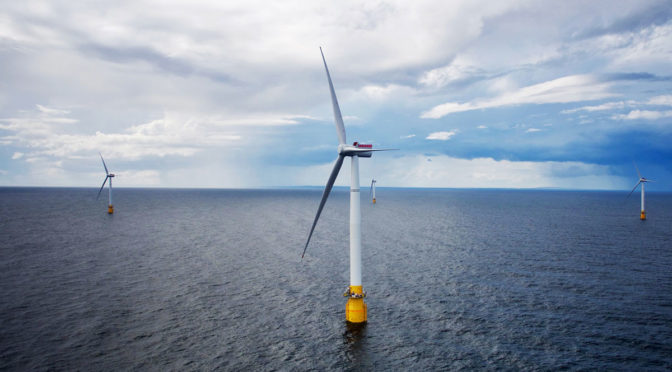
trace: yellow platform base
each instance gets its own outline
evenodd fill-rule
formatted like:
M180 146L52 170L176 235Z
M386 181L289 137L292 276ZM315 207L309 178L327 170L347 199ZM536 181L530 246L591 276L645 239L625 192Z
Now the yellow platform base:
M376 200L374 197L373 199L373 204L377 203L376 202Z
M112 214L114 213L114 209L113 205L108 205L108 214Z
M362 290L362 286L350 286L350 295L346 304L346 321L353 323L363 323L367 321L367 306L364 300L364 295Z
M641 211L640 219L642 220L646 220L646 213L645 211Z

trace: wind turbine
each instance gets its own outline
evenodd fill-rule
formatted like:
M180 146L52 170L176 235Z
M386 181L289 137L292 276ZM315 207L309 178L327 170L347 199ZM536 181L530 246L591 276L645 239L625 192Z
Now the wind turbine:
M370 191L370 197L372 194L372 203L375 204L376 202L375 187L375 183L378 182L374 179L372 179Z
M103 155L99 153L105 170L106 176L97 196L97 200L98 199L105 185L105 184L108 180L109 179L108 209L108 214L112 214L114 213L114 209L112 201L112 178L115 177L115 174L109 172L107 167L102 156Z
M641 184L641 210L640 219L642 220L646 220L645 201L645 183L648 182L655 182L655 181L642 177L642 176L636 164L637 163L634 163L639 179L638 183L635 185L628 196L628 197L634 192L637 187Z
M351 145L346 144L346 134L342 117L328 68L321 47L320 49L329 85L336 128L339 143L337 149L338 155L326 185L313 223L311 228L302 254L303 258L318 220L345 158L350 156L351 160L350 218L350 285L344 296L349 298L346 304L346 321L353 323L362 323L367 321L367 307L364 301L366 294L363 290L361 276L362 272L361 249L361 221L360 200L359 157L370 158L373 151L384 151L393 149L373 149L372 144L362 144L355 142Z

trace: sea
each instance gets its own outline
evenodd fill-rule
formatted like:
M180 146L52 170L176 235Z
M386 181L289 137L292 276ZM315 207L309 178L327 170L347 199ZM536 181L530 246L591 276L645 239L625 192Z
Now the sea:
M300 256L323 191L318 188L245 190L115 188L115 213L108 216L106 194L97 201L95 188L1 188L0 193L0 370L112 371L127 370L319 371L484 370L544 371L553 370L672 370L672 193L647 192L648 220L639 220L639 195L626 198L627 192L539 190L419 189L377 188L377 204L372 204L366 191L362 192L363 286L367 294L368 322L361 326L345 323L345 291L349 283L349 192L337 187L328 200L303 260Z

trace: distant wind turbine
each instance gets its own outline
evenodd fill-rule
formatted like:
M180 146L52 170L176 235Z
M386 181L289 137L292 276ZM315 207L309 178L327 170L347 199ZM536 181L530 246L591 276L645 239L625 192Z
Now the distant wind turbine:
M636 184L628 195L628 197L634 192L637 187L641 184L641 210L640 219L642 220L646 220L645 201L645 183L650 182L655 182L655 181L642 177L642 176L636 164L636 163L633 162L635 166L639 179L638 183Z
M372 179L370 190L370 196L372 196L372 203L375 204L376 202L375 185L377 181L374 179Z
M109 178L109 183L108 188L109 186L108 203L108 214L112 214L114 213L114 209L112 201L112 178L115 177L115 174L109 172L107 167L102 156L103 155L99 153L105 170L106 176L97 196L97 200L99 198L102 191L105 185Z
M344 294L348 299L346 306L346 321L353 323L362 323L367 321L367 308L364 298L366 294L363 290L361 276L362 272L361 249L361 221L360 200L359 157L370 158L373 151L384 151L393 149L373 149L373 145L355 142L351 145L346 145L346 134L342 117L328 68L321 47L320 49L329 85L335 122L339 144L337 148L338 156L326 185L313 223L311 228L302 254L303 258L316 225L321 213L342 165L345 157L351 157L350 221L350 286Z

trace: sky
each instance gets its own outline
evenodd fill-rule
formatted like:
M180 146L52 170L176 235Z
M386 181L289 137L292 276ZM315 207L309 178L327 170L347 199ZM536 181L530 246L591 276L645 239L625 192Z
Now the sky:
M327 81L319 50L322 46L343 114L348 142L359 141L400 151L381 152L359 162L362 185L376 177L379 187L543 188L630 190L638 180L635 161L643 176L656 180L646 190L672 191L672 7L668 1L282 1L31 1L0 1L0 186L60 186L99 187L105 176L98 152L102 153L118 187L172 187L237 188L325 185L336 157L337 138ZM346 160L336 185L349 185L349 164Z

